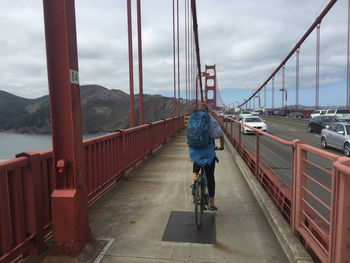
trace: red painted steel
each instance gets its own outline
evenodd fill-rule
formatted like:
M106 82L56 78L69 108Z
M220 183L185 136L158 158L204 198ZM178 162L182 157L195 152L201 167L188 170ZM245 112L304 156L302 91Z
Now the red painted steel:
M131 4L131 0L126 0L127 2L127 14L128 34L128 46L129 66L129 76L130 96L130 127L134 127L135 125L135 119L134 98L134 84L133 63L133 54L132 33L132 23Z
M89 242L91 238L88 220L88 208L86 186L84 173L81 114L79 78L76 33L75 10L74 1L69 0L53 1L44 0L44 9L47 65L50 101L50 111L52 128L54 175L54 189L52 195L55 201L51 203L51 212L53 216L53 232L52 253L77 255L82 247ZM75 213L71 215L75 225L66 224L65 226L60 223L64 216L60 208L60 202L66 202L65 198L55 198L66 191L66 189L76 190L76 195L69 201L75 204ZM22 184L20 172L16 171L14 178L17 186ZM21 190L15 187L16 203L19 203L22 197ZM23 213L19 208L15 214L22 217ZM72 232L67 233L66 228L72 229ZM17 240L22 239L21 235L17 235ZM20 225L21 221L15 222Z
M53 151L47 151L41 153L27 152L26 156L3 162L0 165L0 259L0 263L8 263L19 257L23 258L36 254L42 250L45 240L49 237L52 230L50 204L50 195L54 188ZM117 131L113 133L88 140L83 143L84 151L83 155L86 173L86 186L90 204L113 186L121 177L165 142L183 128L183 118L179 117L160 121L129 129ZM74 192L58 192L58 194L71 194ZM58 206L63 205L59 202ZM69 205L73 204L69 201Z
M144 123L144 118L143 99L143 67L142 42L142 37L141 16L141 5L140 1L142 0L137 0L137 19L138 39L138 57L139 77L139 125L143 125Z
M289 224L292 230L297 236L301 236L307 249L321 262L348 262L350 258L350 236L349 232L350 226L350 191L350 162L349 158L336 155L313 147L303 143L299 140L287 141L248 126L230 118L214 115L218 120L228 138L240 154L282 214ZM291 161L292 167L292 186L288 187L270 170L265 166L260 157L260 135L292 149ZM242 126L248 127L256 132L255 154L242 141L240 131ZM332 168L324 168L314 162L313 155L328 160L332 163ZM331 187L326 186L319 177L314 175L316 170L327 175L332 179ZM320 198L314 191L315 185L328 194L326 201ZM314 186L310 187L312 182Z
M205 81L205 103L210 104L212 105L214 110L216 110L217 102L217 88L216 69L216 65L205 65L205 74L206 72ZM209 99L208 96L208 92L212 92L213 97ZM208 81L212 79L213 83L212 85L208 85ZM212 70L212 74L208 73Z

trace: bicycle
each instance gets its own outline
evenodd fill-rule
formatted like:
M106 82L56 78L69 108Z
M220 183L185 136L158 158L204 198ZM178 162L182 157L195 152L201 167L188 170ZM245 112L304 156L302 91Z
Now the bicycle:
M207 210L208 204L208 199L209 197L207 187L207 180L205 172L204 166L200 166L200 171L196 179L195 179L193 187L194 187L193 196L193 201L195 205L195 220L197 228L200 229L201 225L201 219L204 210ZM215 147L215 150L222 150L225 148L221 148Z
M194 186L193 201L195 205L195 219L196 225L198 229L201 227L201 219L204 210L207 210L208 200L207 186L204 166L200 166L200 171L197 177L194 182Z

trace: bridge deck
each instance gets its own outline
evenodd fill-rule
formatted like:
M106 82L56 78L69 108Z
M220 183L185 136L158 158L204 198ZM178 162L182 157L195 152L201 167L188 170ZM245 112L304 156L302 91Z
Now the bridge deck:
M227 150L217 153L220 161L216 169L216 200L219 211L215 214L216 230L216 245L162 241L163 234L172 211L193 211L192 197L189 186L191 182L191 163L188 159L185 136L181 135L174 139L150 159L137 169L90 208L90 222L93 233L96 238L102 237L115 239L101 262L115 262L216 262L288 262L279 244L261 210L251 193L232 157L231 151Z

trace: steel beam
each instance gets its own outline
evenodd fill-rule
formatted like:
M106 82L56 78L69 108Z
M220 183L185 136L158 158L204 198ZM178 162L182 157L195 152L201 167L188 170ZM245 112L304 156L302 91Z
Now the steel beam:
M86 184L86 179L84 171L83 156L81 111L79 77L76 35L75 8L74 0L59 0L55 1L43 0L44 11L46 46L51 118L53 149L53 183L54 189L51 196L52 202L51 206L53 231L52 254L68 254L73 256L78 254L83 246L90 241L91 237L88 221L88 208Z

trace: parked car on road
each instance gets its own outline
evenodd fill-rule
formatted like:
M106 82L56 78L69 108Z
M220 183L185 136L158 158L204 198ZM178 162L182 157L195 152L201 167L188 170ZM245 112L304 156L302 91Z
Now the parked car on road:
M259 129L265 132L267 132L267 126L263 120L259 117L251 115L252 116L246 116L242 118L241 122L250 126L254 128ZM253 130L248 128L244 126L241 126L241 131L243 134L254 133L255 133Z
M345 121L350 121L350 110L348 109L330 109L326 111L325 116L331 116L338 117L340 120Z
M321 144L322 148L332 147L335 148L342 150L346 156L350 156L350 123L346 123L342 122L344 123L334 123L326 129L323 129L321 133Z
M309 121L308 128L309 132L315 132L320 133L322 130L323 129L327 128L332 124L336 122L340 122L341 120L336 117L330 116L317 116Z
M295 118L305 118L304 114L300 112L291 112L288 116L288 117Z
M315 110L311 115L310 113L310 118L314 118L318 116L324 115L326 112L326 110Z

